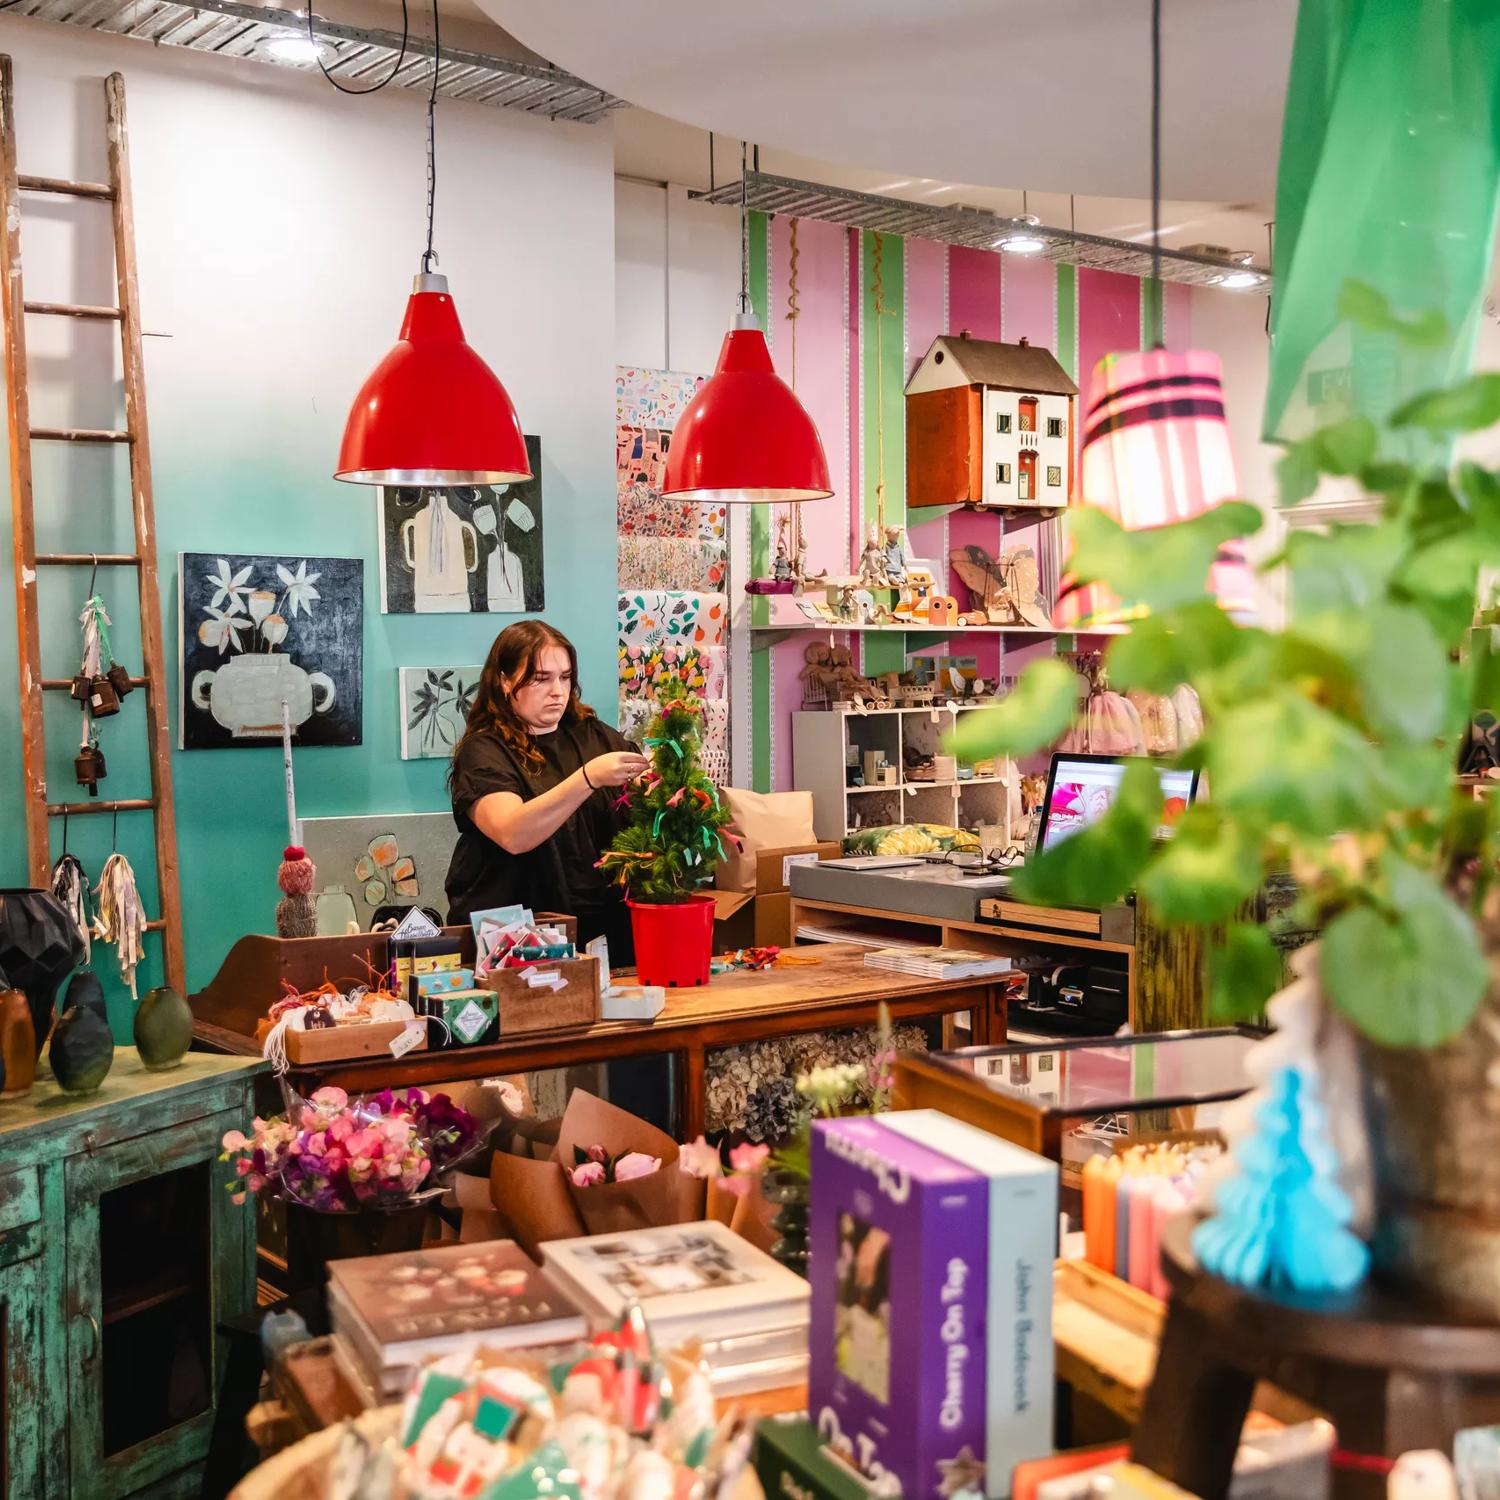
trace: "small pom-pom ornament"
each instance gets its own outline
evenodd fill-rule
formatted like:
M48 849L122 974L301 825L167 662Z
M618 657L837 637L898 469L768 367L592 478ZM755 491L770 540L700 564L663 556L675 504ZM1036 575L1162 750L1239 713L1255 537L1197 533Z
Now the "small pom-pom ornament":
M276 909L275 918L277 935L284 938L316 936L317 924L316 906L311 893L316 879L316 869L303 847L289 844L284 850L282 862L278 868L277 883L284 894Z

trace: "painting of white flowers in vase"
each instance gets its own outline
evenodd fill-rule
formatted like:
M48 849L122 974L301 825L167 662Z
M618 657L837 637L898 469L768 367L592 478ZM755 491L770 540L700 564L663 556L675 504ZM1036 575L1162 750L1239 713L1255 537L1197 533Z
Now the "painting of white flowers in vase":
M180 748L191 749L254 745L280 741L285 719L298 745L356 745L362 742L363 562L359 559L180 553L179 558Z

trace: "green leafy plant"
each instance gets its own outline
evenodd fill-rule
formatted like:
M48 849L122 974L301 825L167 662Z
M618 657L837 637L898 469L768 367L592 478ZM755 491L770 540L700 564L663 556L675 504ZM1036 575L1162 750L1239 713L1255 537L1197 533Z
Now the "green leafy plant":
M637 901L664 904L681 903L694 896L710 878L724 851L720 830L730 816L699 760L702 699L666 696L648 725L643 747L652 755L653 768L628 788L622 798L629 810L630 822L615 838L598 865Z
M1470 462L1432 473L1377 459L1380 432L1356 416L1322 429L1289 450L1281 465L1284 493L1293 504L1312 492L1322 474L1351 475L1383 504L1375 523L1295 531L1264 570L1283 573L1291 606L1285 630L1236 626L1207 596L1207 573L1221 542L1258 531L1262 518L1254 505L1232 501L1184 523L1131 533L1095 509L1070 513L1074 572L1151 611L1107 649L1110 688L1162 692L1191 683L1203 704L1206 733L1174 763L1204 772L1209 796L1182 816L1170 841L1156 838L1163 803L1158 778L1144 761L1128 768L1113 806L1098 822L1028 863L1014 881L1018 899L1051 904L1103 905L1138 889L1163 921L1210 929L1210 1013L1218 1020L1256 1015L1281 979L1271 933L1243 917L1266 875L1291 870L1302 893L1296 919L1322 931L1321 978L1331 1002L1370 1039L1394 1047L1431 1047L1458 1034L1475 1014L1489 979L1475 922L1497 866L1496 798L1475 798L1455 780L1457 753L1474 713L1500 705L1500 658L1473 624L1481 569L1500 566L1500 475ZM1033 663L1004 704L966 718L959 754L1031 754L1056 742L1063 719L1058 662ZM1424 395L1396 411L1388 423L1449 436L1500 422L1500 375L1477 375L1451 389ZM1410 337L1428 338L1426 323L1416 320ZM1368 315L1392 321L1382 302Z

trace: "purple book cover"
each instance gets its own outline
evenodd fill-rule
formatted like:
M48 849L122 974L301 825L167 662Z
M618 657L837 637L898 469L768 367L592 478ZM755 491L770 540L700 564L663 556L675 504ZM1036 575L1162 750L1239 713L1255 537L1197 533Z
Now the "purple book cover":
M823 1439L874 1481L892 1475L910 1497L984 1487L988 1185L985 1177L882 1126L874 1119L862 1117L814 1122L811 1163L811 1303L809 1405Z

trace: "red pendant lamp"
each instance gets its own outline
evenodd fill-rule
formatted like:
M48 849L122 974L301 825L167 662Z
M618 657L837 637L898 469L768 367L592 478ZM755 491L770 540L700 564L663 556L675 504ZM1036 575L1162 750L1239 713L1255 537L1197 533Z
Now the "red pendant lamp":
M661 493L707 503L777 503L824 499L833 495L825 452L815 424L790 386L776 374L767 342L751 310L748 292L748 224L746 154L742 148L741 206L742 276L739 313L724 340L714 374L698 392L673 429Z
M531 478L524 437L514 406L500 380L466 341L445 277L432 272L435 186L435 107L440 57L437 8L434 0L434 72L428 107L428 238L397 341L363 384L348 416L334 478L354 483L432 488L509 483Z
M1216 354L1198 349L1172 353L1163 347L1158 338L1149 350L1105 355L1093 372L1081 448L1081 500L1106 512L1127 530L1143 531L1194 517L1239 494L1224 404L1221 362ZM1058 629L1084 631L1141 617L1143 609L1124 604L1099 582L1082 583L1065 571L1052 621ZM1255 586L1241 541L1222 545L1208 577L1208 590L1226 612L1243 623L1254 619ZM1160 190L1161 0L1152 0L1152 194L1154 279L1160 287Z

